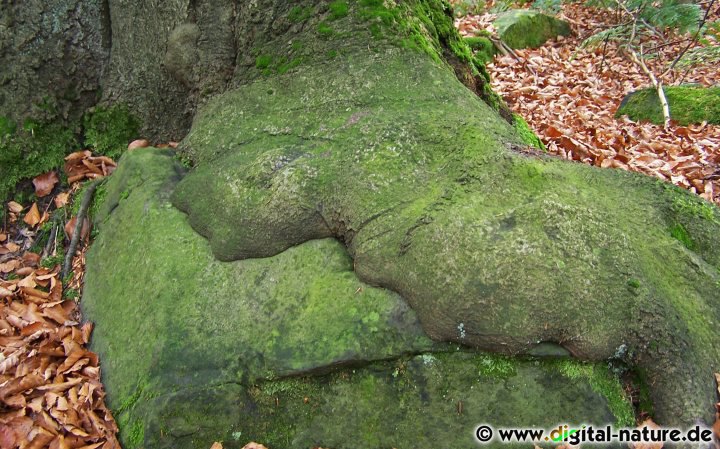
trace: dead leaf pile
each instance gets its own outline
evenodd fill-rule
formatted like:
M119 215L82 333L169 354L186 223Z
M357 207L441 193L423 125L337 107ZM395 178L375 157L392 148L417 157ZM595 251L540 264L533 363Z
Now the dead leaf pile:
M592 165L646 173L690 190L708 200L720 204L720 126L702 124L687 126L673 126L667 130L657 125L633 122L626 117L615 119L614 114L624 96L632 91L648 87L648 79L636 66L627 60L610 43L605 51L578 49L584 38L607 27L613 14L577 4L564 4L561 17L571 23L575 37L560 38L534 50L516 50L519 59L509 56L496 57L493 63L488 65L493 89L501 95L515 112L523 116L553 154ZM672 71L664 84L697 83L707 86L720 84L720 71L712 66L694 68L690 71ZM455 22L463 35L473 35L476 30L492 30L492 16L469 16ZM671 55L683 44L663 46L659 51Z
M75 301L62 299L62 287L57 268L52 270L44 268L24 270L18 269L15 273L23 276L12 280L0 280L0 403L0 447L55 448L111 449L120 447L116 438L117 426L104 401L105 393L101 383L98 356L86 349L92 329L91 323L81 324L79 311Z
M93 179L111 174L117 166L113 160L105 156L92 156L91 150L83 150L72 153L65 157L65 161L64 170L68 177L68 183L72 184L74 182L86 179Z

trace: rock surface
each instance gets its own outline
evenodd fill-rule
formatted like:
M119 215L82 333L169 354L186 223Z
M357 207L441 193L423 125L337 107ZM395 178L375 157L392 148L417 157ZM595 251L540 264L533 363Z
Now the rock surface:
M108 186L100 236L89 256L84 299L87 317L98 322L93 343L103 360L110 401L120 415L124 441L132 446L204 446L211 435L265 435L289 427L285 413L275 413L289 396L254 396L253 384L267 384L275 394L290 374L310 373L313 386L361 372L346 388L351 392L376 382L373 370L389 381L412 354L429 355L447 351L447 343L513 356L568 352L576 358L606 364L609 358L637 369L649 387L659 424L689 424L711 418L720 349L716 327L720 311L720 214L716 208L679 189L644 176L568 163L547 157L523 144L517 130L469 89L480 75L469 71L470 50L461 46L442 2L405 2L388 10L382 2L355 2L349 12L329 9L303 26L304 9L282 9L288 21L278 20L278 34L297 25L292 41L273 36L257 44L252 65L232 81L236 88L210 100L195 117L192 130L181 146L181 158L195 167L185 176L168 155L141 152L127 156ZM288 411L291 420L307 423L269 441L279 447L302 446L304 431L334 418L331 404L348 402L323 387L322 401L330 410L319 415ZM191 61L192 26L176 32L181 61ZM542 383L537 372L517 368L520 384ZM178 84L194 79L185 62L173 66ZM379 447L378 433L367 431L358 447ZM390 418L393 404L374 403L372 394L362 397ZM547 404L546 392L532 395L532 411ZM465 444L464 425L453 428L459 446ZM617 416L618 405L623 399L605 401ZM488 405L484 416L493 416L501 405ZM533 421L536 412L530 411L515 422ZM601 419L586 409L573 416ZM599 382L587 380L576 387L586 390ZM432 377L424 364L416 378ZM434 403L421 394L419 402L433 409ZM379 428L404 423L388 418ZM399 396L400 409L414 401ZM518 405L505 400L506 414ZM422 391L420 380L410 391ZM328 432L326 441L340 441Z
M275 448L304 448L316 445L352 448L449 446L474 448L473 426L486 421L498 425L551 425L572 420L601 423L632 420L632 411L619 383L601 366L585 365L565 359L518 361L460 350L457 345L433 343L421 330L415 314L397 294L362 283L352 271L352 262L342 245L331 239L309 241L269 258L220 263L212 255L207 242L190 228L184 215L170 205L167 197L183 172L168 152L152 148L128 152L101 193L105 198L97 217L101 233L91 249L83 301L84 314L96 322L92 345L103 361L103 375L111 406L119 420L124 447L204 447L219 439L229 448L240 447L249 440L260 440Z
M720 359L715 330L719 309L720 213L711 205L683 191L644 176L525 155L504 145L513 140L512 129L454 79L453 74L412 53L377 55L360 53L349 57L345 65L319 64L299 69L292 77L277 76L257 81L214 99L199 113L183 147L198 166L179 183L172 202L189 215L190 225L209 239L214 255L222 260L268 257L307 240L334 236L346 244L360 279L400 293L417 313L425 331L435 340L458 342L505 354L525 353L540 341L559 342L578 358L601 361L614 356L622 346L628 347L627 361L646 369L657 402L658 416L670 422L691 422L698 417L710 419L713 398L712 371ZM677 237L680 227L692 243Z

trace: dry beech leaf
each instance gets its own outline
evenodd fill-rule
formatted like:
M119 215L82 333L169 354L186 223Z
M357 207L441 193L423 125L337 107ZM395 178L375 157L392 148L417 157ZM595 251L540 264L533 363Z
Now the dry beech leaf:
M38 176L33 179L33 184L35 188L35 193L37 197L43 197L48 195L59 181L58 177L55 171L51 171L44 174Z
M128 150L132 150L140 148L145 148L150 146L150 144L148 140L144 139L139 139L132 141L128 146Z
M81 150L70 154L64 158L67 162L79 160L90 157L92 154L90 151L86 150Z
M16 214L21 212L24 208L23 206L18 203L14 201L10 201L8 204L8 208L11 212L16 213Z
M56 207L57 208L61 208L63 207L68 203L69 199L69 193L67 192L62 192L57 195L54 199L54 203Z
M656 443L648 442L642 442L638 443L632 443L628 445L633 449L662 449L664 444L661 442L654 442ZM661 429L652 419L647 419L638 426L638 429L648 428L651 429Z
M211 447L210 449L223 449L223 447L221 443L219 442L214 442Z
M22 265L19 259L14 259L3 263L0 263L0 273L9 273L15 270Z
M241 449L268 449L267 447L261 444L255 442L251 442L247 444Z
M66 224L64 229L67 237L69 239L71 238L76 226L77 222L77 217L72 217ZM84 217L80 236L82 240L87 240L89 235L90 223L87 217Z
M41 218L37 205L37 203L33 203L32 207L30 209L23 219L23 221L31 227L35 227L40 222Z
M7 234L3 233L0 233L0 242L5 242L3 241L7 240Z

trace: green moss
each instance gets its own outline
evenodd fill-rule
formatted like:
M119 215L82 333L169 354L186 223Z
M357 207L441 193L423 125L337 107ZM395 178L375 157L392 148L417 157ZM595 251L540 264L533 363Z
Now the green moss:
M79 298L79 293L76 289L68 288L70 289L66 289L63 293L63 297L64 299L73 300L78 300Z
M525 144L532 146L541 150L545 151L546 149L543 143L537 135L533 131L528 124L521 116L517 114L513 114L514 120L514 126L520 137Z
M333 36L335 32L334 31L333 29L328 23L324 22L320 22L317 26L316 31L317 29L317 33L326 38Z
M85 145L93 148L94 152L117 160L127 148L130 142L138 137L140 126L140 122L125 104L117 104L108 108L102 107L97 107L91 112L85 115L83 119Z
M41 266L47 268L51 269L58 265L61 265L64 261L65 254L63 250L59 247L56 256L51 256L44 258L41 262Z
M273 56L271 55L261 55L256 58L255 66L259 69L266 69L272 64L273 60Z
M48 171L61 168L64 163L64 157L71 152L77 150L80 146L72 128L52 123L40 123L28 120L21 129L16 130L13 134L7 134L0 138L0 200L5 201L14 190L18 182L31 178Z
M8 118L4 116L0 116L0 138L3 138L7 136L11 135L15 132L16 128L15 122Z
M674 188L674 193L671 206L672 210L681 215L693 218L700 218L716 224L720 222L720 218L716 207L709 203L695 196L690 195L685 191Z
M670 230L670 235L674 238L680 242L687 248L691 250L695 249L695 245L689 233L682 224L675 224Z
M478 374L485 377L490 377L503 379L517 375L517 361L509 359L509 358L497 355L486 354L478 357Z
M330 11L329 20L333 21L347 16L348 14L349 8L348 4L346 0L334 0L329 6Z
M475 57L484 64L490 62L492 62L493 58L497 52L497 49L491 40L485 37L466 37L465 41L474 52Z
M313 7L307 6L309 7L294 6L290 11L288 15L288 19L293 23L297 23L302 22L308 19L313 16L314 12Z
M664 88L669 107L671 119L682 125L706 121L712 124L720 124L720 87L668 86ZM646 120L656 124L664 123L661 105L655 89L649 88L632 93L626 98L616 112L616 116L628 115L631 119L637 121Z
M277 69L277 73L279 74L283 74L294 68L298 66L302 63L302 59L298 57L299 58L294 58L286 62L284 62L278 65Z
M134 420L130 426L130 430L127 432L128 436L127 440L132 448L139 448L143 445L145 437L145 427L144 423L140 420Z
M603 366L570 359L552 360L542 361L545 366L551 369L557 370L566 377L573 380L584 379L589 383L594 391L607 399L609 408L610 408L615 418L615 424L619 426L627 427L635 425L635 414L631 401L627 396L619 379L612 374Z

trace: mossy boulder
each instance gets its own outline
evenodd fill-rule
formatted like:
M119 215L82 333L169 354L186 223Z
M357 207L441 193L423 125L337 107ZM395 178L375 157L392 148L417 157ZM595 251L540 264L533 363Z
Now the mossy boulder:
M182 143L180 158L194 168L185 176L166 154L163 162L142 152L126 156L107 195L107 219L89 256L84 300L88 318L98 321L93 346L101 353L112 406L118 411L126 441L158 447L163 434L192 446L194 438L221 430L246 433L233 422L258 420L253 436L281 429L283 397L263 397L271 404L263 412L258 399L247 399L248 386L300 374L352 376L352 362L380 372L378 359L401 360L409 353L434 354L446 343L523 359L557 344L578 360L632 367L643 375L660 424L688 424L712 418L720 346L715 324L720 320L720 213L715 206L661 181L641 175L574 164L544 155L528 145L531 132L513 117L503 121L495 104L481 100L480 73L465 42L455 33L447 3L433 0L400 2L350 1L347 15L333 19L329 4L303 23L290 21L290 5L283 6L292 35L259 42L236 88L208 101L194 118L192 130ZM302 56L301 63L284 72L276 62ZM277 447L294 447L298 432L296 427ZM361 440L367 448L381 445L371 436ZM357 292L376 299L358 304ZM261 325L250 338L246 332L257 320ZM273 55L268 64L256 64L261 55ZM274 409L276 420L264 420Z
M259 80L212 100L199 114L183 146L185 156L198 164L174 189L173 203L188 214L191 226L206 237L219 260L269 257L311 239L334 237L345 243L360 279L399 292L417 313L425 331L435 340L458 342L491 351L515 354L529 352L538 341L560 342L577 358L600 361L612 357L622 345L630 348L628 362L648 369L659 419L675 423L710 417L713 398L712 373L720 359L714 326L719 317L720 214L715 207L683 191L642 175L594 168L535 155L525 147L514 129L455 79L454 74L421 54L390 49L382 56L357 51L342 65L335 61L301 68L293 75ZM690 250L672 235L671 229L681 222L696 245ZM709 212L701 217L675 207L681 202Z
M498 15L494 25L500 38L511 48L515 49L528 48L538 48L548 40L560 36L567 36L571 34L571 30L569 24L562 20L544 14L538 11L527 9L517 9L504 12Z
M664 90L669 106L671 119L676 121L681 125L705 122L712 124L720 124L720 87L682 86L666 86ZM656 124L664 124L662 108L655 88L648 88L630 93L623 99L616 113L616 118L625 115L636 121L649 121Z
M101 231L88 256L87 281L82 302L85 315L96 321L92 345L103 361L103 377L110 405L119 421L124 447L181 448L207 447L219 439L230 449L255 439L277 448L335 447L356 448L448 446L474 448L473 432L476 424L553 426L559 422L631 423L633 410L619 382L603 367L557 358L519 361L469 351L457 345L435 343L425 336L414 313L396 293L365 284L354 274L352 261L343 245L334 239L313 240L267 258L222 263L213 257L207 241L193 231L184 215L169 204L169 197L184 171L168 151L145 149L127 153L103 190L103 201L95 218Z

